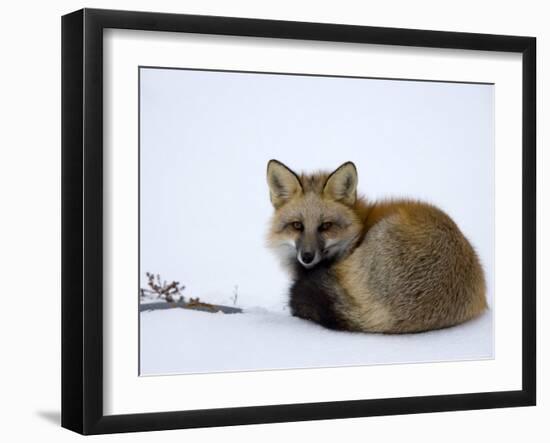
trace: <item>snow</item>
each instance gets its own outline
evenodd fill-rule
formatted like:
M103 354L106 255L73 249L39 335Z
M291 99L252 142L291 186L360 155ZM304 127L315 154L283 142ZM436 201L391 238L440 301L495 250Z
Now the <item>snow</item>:
M140 346L140 375L151 375L301 368L346 366L401 363L488 359L493 357L492 324L492 312L488 311L479 318L461 325L446 329L416 334L393 335L358 333L330 330L313 323L283 313L257 309L248 310L242 314L214 314L183 309L170 309L159 311L145 311L140 314L141 329Z

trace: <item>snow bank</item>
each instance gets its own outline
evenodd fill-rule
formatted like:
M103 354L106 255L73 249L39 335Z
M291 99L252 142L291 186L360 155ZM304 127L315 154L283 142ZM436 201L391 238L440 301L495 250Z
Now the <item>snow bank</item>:
M258 309L239 314L216 314L180 309L141 312L140 359L141 375L235 371L379 364L489 359L493 357L492 312L487 312L476 320L448 329L417 334L391 335L356 333L329 330L311 322L296 318L284 313L277 313Z

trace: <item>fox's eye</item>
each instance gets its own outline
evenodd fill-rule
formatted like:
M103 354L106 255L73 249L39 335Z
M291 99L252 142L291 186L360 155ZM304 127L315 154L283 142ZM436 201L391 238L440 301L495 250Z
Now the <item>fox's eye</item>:
M329 230L332 226L332 222L325 222L321 224L318 229L322 232L325 231Z
M301 222L295 221L297 222L293 222L292 225L293 228L298 231L302 231L303 229L303 224Z

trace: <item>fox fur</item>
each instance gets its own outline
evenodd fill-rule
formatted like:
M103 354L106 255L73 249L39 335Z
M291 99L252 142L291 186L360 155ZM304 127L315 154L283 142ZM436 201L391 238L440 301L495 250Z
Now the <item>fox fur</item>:
M484 273L474 249L451 218L436 206L418 201L401 199L371 202L357 195L358 178L355 165L348 161L331 173L297 174L277 160L270 160L267 169L267 180L274 212L268 237L268 245L275 250L292 277L289 306L293 315L316 322L328 328L354 331L392 333L411 333L454 326L478 316L487 308Z

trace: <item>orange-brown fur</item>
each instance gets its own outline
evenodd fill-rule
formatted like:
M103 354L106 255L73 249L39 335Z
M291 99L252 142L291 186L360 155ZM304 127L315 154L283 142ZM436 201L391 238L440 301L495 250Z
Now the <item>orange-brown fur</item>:
M320 244L325 248L318 263L316 254L313 268L325 266L327 272L318 274L324 279L321 288L330 295L330 305L337 320L335 328L352 330L391 333L416 332L452 326L476 317L486 309L484 274L475 251L451 218L435 206L422 202L403 199L389 200L372 203L356 195L357 177L353 163L344 164L333 173L295 174L279 162L271 161L268 168L268 181L275 210L269 237L269 246L283 251L283 261L289 268L295 281L311 270L303 270L296 261L301 252L298 246ZM323 323L315 313L300 316ZM328 229L321 231L322 222L333 221ZM303 225L301 232L293 227L292 220ZM336 242L337 254L330 248L331 242Z

